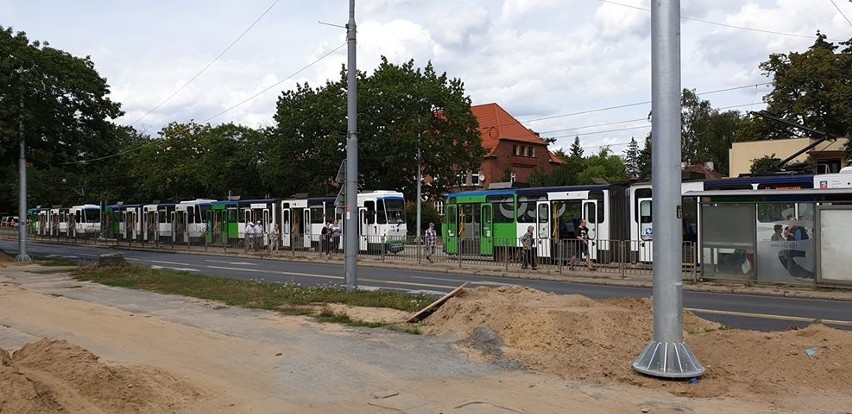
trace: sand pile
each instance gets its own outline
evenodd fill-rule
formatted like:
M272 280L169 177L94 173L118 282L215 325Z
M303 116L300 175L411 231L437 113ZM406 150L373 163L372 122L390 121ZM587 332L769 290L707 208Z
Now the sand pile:
M115 367L99 362L97 357L84 349L65 341L43 340L26 345L11 355L6 351L0 348L0 407L0 412L23 413L99 412L120 413L139 413L172 412L199 397L198 391L161 371L143 367Z
M852 333L815 325L805 329L771 334L729 329L684 312L684 334L687 343L708 370L697 386L682 382L661 382L635 373L630 366L653 335L652 303L650 299L616 299L597 301L582 296L549 294L523 287L502 287L497 289L479 288L466 291L449 301L425 321L424 331L433 334L453 333L464 339L458 344L471 354L498 361L506 360L534 370L552 373L570 379L597 382L613 382L665 388L675 393L703 397L726 395L739 396L790 393L792 389L846 390L852 379ZM806 354L805 349L815 350L813 357Z

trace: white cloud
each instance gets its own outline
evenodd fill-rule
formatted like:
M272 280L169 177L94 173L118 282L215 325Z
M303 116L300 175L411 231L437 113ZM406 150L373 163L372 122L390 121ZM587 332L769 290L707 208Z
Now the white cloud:
M437 71L462 80L474 104L496 102L521 120L548 118L526 124L537 131L556 131L557 147L567 147L577 133L588 148L609 144L617 154L632 135L640 141L645 137L650 95L650 23L649 0L574 1L552 0L461 0L454 2L426 2L415 0L380 0L356 4L358 70L370 72L383 54L396 64L413 59L419 68L431 60ZM268 1L185 0L180 2L81 2L0 0L5 25L26 31L33 39L49 40L53 46L78 56L91 55L100 74L108 78L114 100L121 102L126 113L121 122L130 123L150 111L211 61L272 3ZM203 121L281 81L279 86L211 120L213 124L232 121L251 126L270 125L280 91L308 82L314 88L339 79L341 67L347 62L346 30L317 22L344 25L348 18L348 2L305 2L311 6L298 8L282 1L200 77L136 125L157 130L168 122ZM803 50L811 44L818 29L834 40L850 39L852 30L831 3L796 0L682 0L682 17L720 23L715 25L688 19L681 21L682 86L705 92L766 82L757 65L772 53ZM767 88L757 86L701 96L717 107L759 103ZM805 37L787 36L726 26L799 34ZM852 3L837 2L852 18Z

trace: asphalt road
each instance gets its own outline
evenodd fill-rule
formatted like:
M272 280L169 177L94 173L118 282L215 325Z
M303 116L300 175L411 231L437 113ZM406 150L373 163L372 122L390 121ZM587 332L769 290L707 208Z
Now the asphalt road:
M683 291L683 305L704 318L716 321L735 328L769 331L785 330L794 325L804 328L811 320L820 319L828 325L852 331L852 304L843 301L804 299L768 296ZM193 272L205 275L251 280L308 285L342 285L344 270L343 264L316 263L233 257L128 250L122 252L127 260L140 265ZM389 289L440 294L447 292L465 282L469 282L469 286L498 286L513 284L528 286L542 291L563 294L578 294L597 299L616 297L651 297L651 290L646 288L612 286L556 281L522 279L429 271L428 267L421 270L358 266L358 288L363 289ZM99 255L112 250L89 246L76 246L29 243L27 252L34 258L67 258L83 263L97 260ZM17 241L0 241L0 247L10 255L18 252Z

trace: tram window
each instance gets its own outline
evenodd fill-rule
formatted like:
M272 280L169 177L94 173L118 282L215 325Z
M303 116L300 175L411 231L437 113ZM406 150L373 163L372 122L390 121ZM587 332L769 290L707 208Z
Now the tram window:
M375 224L375 217L376 209L375 202L373 201L365 201L364 205L366 210L366 214L367 224Z
M474 223L481 223L480 215L481 217L480 204L469 204L461 206L464 212L464 222L469 224Z
M652 223L652 202L648 200L644 200L639 204L640 223Z
M376 222L378 224L387 224L387 219L384 202L383 200L377 200L376 207L376 211L377 215Z
M96 209L86 209L84 213L85 215L86 222L91 223L95 223L99 222L100 218L100 211Z
M588 223L598 223L601 222L596 219L597 214L596 207L595 208L595 203L587 203L585 204L586 210L586 219Z
M159 211L158 214L158 222L161 223L166 223L168 222L166 212L164 211Z
M541 223L546 223L550 220L549 213L549 206L546 204L541 204L539 205L538 206L538 215L539 219L538 222Z
M757 206L757 218L760 223L773 223L787 220L787 216L795 216L795 205L792 203L759 203Z
M597 223L602 223L605 221L604 204L604 194L602 190L593 190L589 192L589 199L598 201L596 202L597 210L596 215L590 216L591 217L595 217L595 219L590 221Z
M493 204L493 223L513 223L515 219L515 211L513 197L509 196L490 196L486 198L486 202Z
M536 223L535 217L536 205L539 198L537 197L519 197L518 202L517 219L518 223Z
M635 213L634 222L639 223L640 221L640 212L639 199L644 199L652 197L652 192L650 188L641 188L635 190L633 195L634 209Z
M323 206L313 206L309 208L310 212L310 220L312 224L324 224L324 216L323 218L324 211Z
M237 214L237 209L235 208L228 208L227 213L227 221L232 223L235 222L243 223L245 219Z

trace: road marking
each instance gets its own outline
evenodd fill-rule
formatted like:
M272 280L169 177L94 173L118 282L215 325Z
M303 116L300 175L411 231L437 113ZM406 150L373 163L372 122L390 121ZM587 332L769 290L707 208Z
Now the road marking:
M220 263L232 265L245 265L256 266L256 264L255 263L245 262L222 261L218 260L204 260L207 262L216 263Z
M515 286L516 284L505 282L483 281L471 281L470 284L479 285L501 286Z
M178 271L195 272L200 272L200 269L188 268L169 267L165 266L153 265L150 267L153 269L166 269Z
M191 266L192 265L188 263L178 262L164 261L152 260L147 260L148 262L155 263L170 264L187 266Z
M683 308L686 310L697 313L706 313L710 314L734 316L760 318L774 320L780 320L800 322L812 322L818 319L824 324L828 324L846 326L852 326L852 321L833 320L827 319L800 317L769 314L742 312L731 311L715 310L692 308Z

